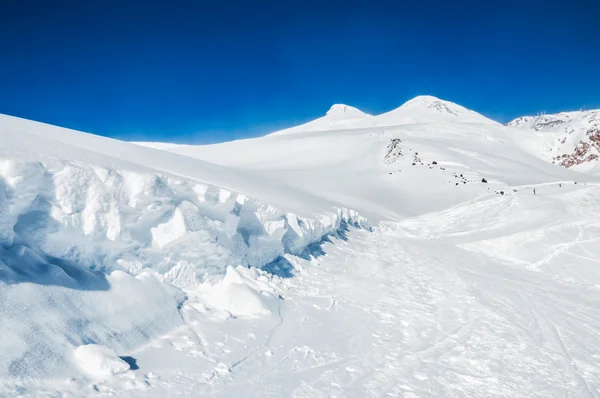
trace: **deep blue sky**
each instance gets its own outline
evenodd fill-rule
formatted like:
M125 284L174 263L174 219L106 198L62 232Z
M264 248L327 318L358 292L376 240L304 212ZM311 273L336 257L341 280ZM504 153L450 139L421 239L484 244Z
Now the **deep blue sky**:
M220 1L45 1L1 0L0 5L0 112L118 138L204 143L258 135L311 120L324 114L332 103L347 103L372 114L391 110L416 95L428 94L459 103L503 122L522 115L600 106L600 1L409 1Z

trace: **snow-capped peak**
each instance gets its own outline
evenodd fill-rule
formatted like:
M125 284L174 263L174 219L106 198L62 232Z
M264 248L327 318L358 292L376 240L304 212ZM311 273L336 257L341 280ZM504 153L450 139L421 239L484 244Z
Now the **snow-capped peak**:
M434 96L428 95L419 95L405 102L402 106L408 106L414 104L418 104L425 105L430 104L436 102L449 102L440 99Z
M356 108L348 105L342 104L334 104L326 113L327 116L336 116L336 117L340 116L344 118L355 118L359 117L368 116L367 114Z
M382 115L377 116L378 122L381 125L440 122L499 124L478 113L452 102L443 100L433 96L427 95L422 95L414 98L406 102L398 108Z
M440 113L445 113L459 116L458 115L462 113L469 112L473 112L459 105L449 101L442 100L436 97L427 95L422 96L418 96L404 103L400 108L401 109L415 108L422 107L432 109Z
M372 117L372 116L354 107L343 104L333 104L325 115L317 119L299 126L298 126L272 133L272 135L278 135L301 132L334 130L363 127L362 122Z

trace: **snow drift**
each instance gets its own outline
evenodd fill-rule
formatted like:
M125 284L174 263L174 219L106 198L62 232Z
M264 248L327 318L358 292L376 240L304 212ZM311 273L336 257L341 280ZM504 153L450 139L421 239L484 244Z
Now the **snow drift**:
M12 337L0 340L0 376L6 380L66 376L90 367L72 352L81 345L98 344L121 355L154 339L183 323L179 309L186 296L180 289L190 291L204 282L217 281L225 275L228 266L261 267L288 253L300 254L309 245L336 231L347 223L369 228L367 220L354 211L340 207L285 186L276 187L251 175L161 151L2 115L0 119L0 299L1 335ZM233 285L224 291L222 301L238 294L241 288ZM251 197L248 192L284 205L281 209ZM99 365L89 365L108 378L112 371Z
M192 285L207 276L222 275L227 264L261 267L285 253L299 253L308 245L335 231L345 222L367 226L366 221L355 212L339 208L313 218L300 217L219 187L191 180L76 163L64 160L50 169L41 163L4 160L0 162L0 181L2 188L0 223L3 231L0 242L5 247L22 244L59 259L73 261L88 268L105 272L120 270L136 275L148 268L164 275L167 281L181 287Z

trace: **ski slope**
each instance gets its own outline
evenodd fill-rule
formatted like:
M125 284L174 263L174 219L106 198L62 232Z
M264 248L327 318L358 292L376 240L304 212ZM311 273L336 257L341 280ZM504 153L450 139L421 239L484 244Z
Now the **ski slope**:
M0 396L111 396L134 397L194 396L348 396L352 397L529 396L599 396L600 305L600 244L600 176L585 169L560 167L545 160L521 136L526 130L503 126L458 105L424 95L387 114L373 116L340 104L323 117L297 128L259 138L207 146L123 142L7 116L0 116L0 317L0 373Z
M286 129L273 133L273 135L280 135L289 134L297 132L314 131L336 130L340 129L351 128L369 123L374 118L370 115L365 113L354 107L343 104L334 104L323 117L301 125Z
M499 197L492 195L458 209L386 225L372 232L350 230L312 249L307 257L285 257L296 270L296 276L277 282L284 298L275 312L259 321L229 325L205 312L210 321L165 337L161 343L135 353L141 365L164 358L169 344L182 345L184 354L175 355L162 370L161 376L139 395L164 396L174 385L192 396L324 396L371 397L386 396L429 397L462 396L593 397L599 395L598 358L600 321L596 309L599 303L598 240L598 187L574 187L560 191L550 188L543 196ZM533 220L510 225L516 220L524 220L533 208L554 209L546 215L537 214ZM488 225L477 227L485 210L491 213ZM592 219L582 213L583 209L594 212ZM567 202L571 204L565 213L561 207ZM595 204L582 205L591 198ZM448 218L460 220L453 225Z
M510 129L494 123L473 123L469 116L464 123L439 122L437 116L430 121L419 123L400 124L402 118L386 127L358 128L339 130L270 135L265 137L204 146L170 146L167 151L217 164L243 172L248 171L256 172L278 183L290 185L299 190L324 198L337 205L354 209L373 221L398 220L455 205L491 191L510 190L518 187L556 181L597 181L597 177L582 174L554 166L523 149L518 136ZM423 110L417 114L426 115L432 110L421 103ZM411 109L417 106L409 101ZM485 178L489 183L480 182Z

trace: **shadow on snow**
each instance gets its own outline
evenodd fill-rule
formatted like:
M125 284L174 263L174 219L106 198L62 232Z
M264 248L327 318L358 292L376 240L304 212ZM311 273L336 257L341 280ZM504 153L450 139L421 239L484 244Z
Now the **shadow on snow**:
M350 230L350 226L360 229L362 228L358 225L349 224L346 222L342 222L339 228L333 233L325 236L319 241L308 245L304 251L296 256L310 262L311 261L327 254L323 248L327 243L334 244L331 238L333 238L344 241L348 241L348 233ZM295 276L295 268L291 262L283 256L280 256L262 267L262 269L272 274L282 278L290 278Z

